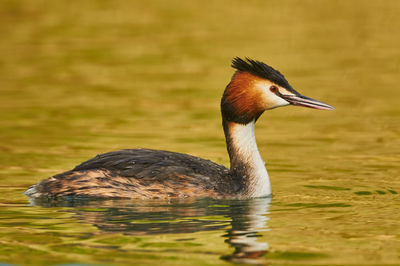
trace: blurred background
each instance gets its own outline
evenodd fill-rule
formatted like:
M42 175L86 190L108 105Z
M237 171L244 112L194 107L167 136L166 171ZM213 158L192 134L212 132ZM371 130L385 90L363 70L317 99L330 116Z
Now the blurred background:
M1 27L2 33L0 67L0 116L1 169L13 174L41 170L47 173L60 170L98 152L138 146L175 150L205 156L227 164L220 121L219 105L220 97L233 72L229 65L234 56L248 57L263 61L284 73L293 87L304 94L327 102L338 109L333 112L322 112L292 107L269 111L259 122L258 138L267 161L276 160L281 148L274 145L296 142L295 150L285 148L284 160L298 160L299 141L304 152L328 154L346 150L346 156L398 155L399 149L398 97L400 54L398 33L400 4L396 1L301 1L289 0L278 3L273 1L212 1L208 2L192 1L185 3L178 1L96 1L75 2L65 1L1 1Z
M281 108L266 112L257 123L256 135L260 150L271 177L274 196L271 207L301 202L351 202L360 220L348 228L348 233L370 221L369 226L359 230L374 235L393 235L370 248L367 243L373 241L366 236L364 253L358 257L370 261L369 255L386 245L388 254L376 262L398 262L399 239L398 210L400 147L399 99L400 65L400 2L395 0L377 1L330 1L326 0L242 1L110 1L100 0L68 1L30 1L3 0L0 4L0 52L0 181L2 192L0 199L1 204L25 204L29 201L20 193L39 180L70 168L96 154L118 149L142 147L170 150L200 156L228 166L219 108L220 98L233 73L230 63L234 56L247 57L265 62L282 72L294 88L303 94L334 106L337 110L328 112L296 107ZM280 230L272 230L269 236L275 247L299 246L297 242L285 241ZM271 227L291 223L289 212L285 220L271 217ZM340 232L334 244L326 248L331 252L341 246ZM326 223L311 219L323 228ZM390 220L391 227L381 227ZM317 241L310 236L310 244Z

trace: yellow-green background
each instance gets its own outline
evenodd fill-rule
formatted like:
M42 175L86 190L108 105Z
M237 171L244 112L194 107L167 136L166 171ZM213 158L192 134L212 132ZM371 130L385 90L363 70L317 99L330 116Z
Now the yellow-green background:
M400 264L400 30L400 2L395 0L377 1L338 0L228 1L51 1L5 0L0 2L0 156L0 262L19 264L61 263L71 261L98 264L96 247L86 254L71 248L57 249L55 243L62 243L65 239L54 232L54 219L60 219L67 224L63 230L77 234L73 241L80 244L79 233L99 230L90 225L80 223L61 208L27 207L28 199L21 194L28 186L48 176L66 170L98 153L124 148L145 147L185 152L228 165L219 112L219 99L233 72L229 63L234 56L249 57L266 62L283 72L293 87L305 95L324 101L336 107L336 111L326 112L296 107L279 108L268 112L258 121L256 134L260 150L270 173L274 196L271 205L268 226L271 230L262 234L274 255L265 255L270 263L310 263ZM222 240L211 242L209 238L217 239L223 231L198 236L203 250L186 257L178 249L170 264L190 264L225 263L218 259L219 255L207 255L206 250L224 253L228 247ZM302 258L276 255L286 252L320 253L325 255ZM115 259L114 263L126 263L119 253L110 252L109 257ZM168 241L168 236L158 235L145 241ZM161 258L143 255L143 261L153 263Z

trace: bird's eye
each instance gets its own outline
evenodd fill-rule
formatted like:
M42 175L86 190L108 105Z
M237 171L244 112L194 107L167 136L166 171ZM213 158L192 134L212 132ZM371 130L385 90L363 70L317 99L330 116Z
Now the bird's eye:
M278 92L278 88L275 86L271 86L270 89L271 92L276 93Z

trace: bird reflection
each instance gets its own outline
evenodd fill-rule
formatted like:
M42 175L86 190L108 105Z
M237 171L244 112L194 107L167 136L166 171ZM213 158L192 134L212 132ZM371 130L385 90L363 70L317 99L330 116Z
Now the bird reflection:
M225 231L226 233L222 235L230 246L234 248L234 253L221 256L221 259L236 263L261 263L262 256L268 251L268 243L259 240L260 232L267 231L268 211L272 198L255 198L246 200L225 200L203 199L195 200L191 199L171 201L146 201L114 200L88 201L89 200L51 201L36 200L31 204L46 207L73 207L64 210L68 212L72 212L78 220L95 226L103 232L118 232L127 235L151 235L189 233L193 233L201 231Z
M268 231L266 223L269 218L267 216L271 198L255 198L242 202L238 205L234 205L231 212L231 227L224 236L228 238L225 241L235 248L234 254L223 256L220 258L236 263L248 263L246 264L260 263L259 258L267 253L269 246L267 242L258 242L259 232Z

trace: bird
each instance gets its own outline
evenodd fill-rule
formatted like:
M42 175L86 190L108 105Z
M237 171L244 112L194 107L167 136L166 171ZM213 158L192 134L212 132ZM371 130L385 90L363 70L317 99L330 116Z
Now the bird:
M66 199L98 198L105 199L115 198L140 199L208 198L225 199L244 199L271 196L271 186L269 176L256 142L254 130L256 122L264 111L284 106L292 105L324 110L331 110L335 108L323 102L304 96L295 90L278 70L262 62L248 58L234 57L231 65L235 71L222 96L220 104L223 128L230 164L229 168L205 159L186 154L167 151L141 148L133 149L127 149L100 154L78 165L73 169L53 176L43 180L27 189L25 193L29 198Z

